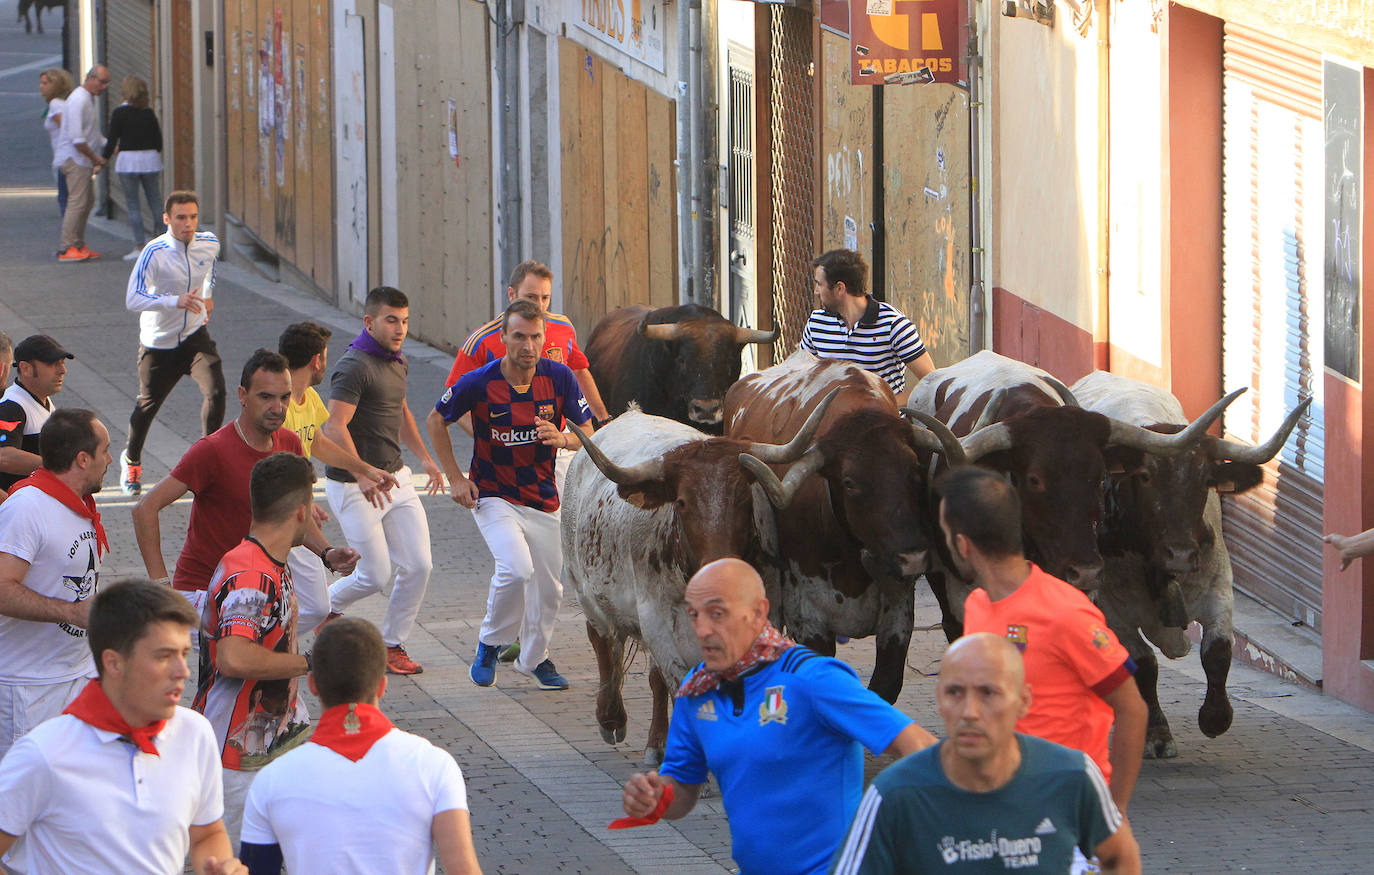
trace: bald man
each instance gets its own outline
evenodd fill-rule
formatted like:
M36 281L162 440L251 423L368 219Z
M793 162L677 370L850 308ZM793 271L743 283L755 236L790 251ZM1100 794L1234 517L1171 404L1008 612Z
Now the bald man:
M1140 873L1139 851L1129 825L1114 803L1105 780L1090 755L1015 731L1016 724L1030 709L1031 693L1019 651L1004 637L984 632L960 638L946 650L937 685L937 704L947 735L938 745L895 763L880 774L867 791L831 870L841 875L949 871L962 873L1001 872L1010 869L1063 873L1095 853L1104 872Z
M662 766L657 773L633 774L623 789L623 808L630 817L681 818L693 808L709 770L720 785L733 840L732 854L742 873L792 874L824 873L860 800L864 775L862 746L874 753L909 754L935 743L934 737L861 684L854 670L836 659L821 656L781 635L768 621L769 604L758 572L739 559L721 559L702 567L688 583L684 600L704 657L678 690ZM670 787L671 801L661 813L656 810Z

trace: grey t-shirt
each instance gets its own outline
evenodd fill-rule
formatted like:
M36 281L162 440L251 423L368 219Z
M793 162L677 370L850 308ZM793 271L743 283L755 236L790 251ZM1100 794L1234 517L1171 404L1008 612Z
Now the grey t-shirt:
M331 399L355 405L357 410L347 426L360 459L387 472L394 472L403 467L400 440L409 364L371 355L356 349L349 349L339 359L331 379ZM355 482L356 478L346 470L330 466L325 471L329 479L341 482Z

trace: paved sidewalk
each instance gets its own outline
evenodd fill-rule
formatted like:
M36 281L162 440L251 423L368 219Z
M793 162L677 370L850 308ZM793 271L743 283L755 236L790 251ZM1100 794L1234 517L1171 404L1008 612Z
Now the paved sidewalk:
M402 728L422 734L454 753L467 777L478 855L487 873L721 872L731 870L728 829L717 797L706 798L685 821L614 833L604 826L619 813L619 786L638 765L647 727L649 700L644 658L636 658L626 681L629 741L613 748L602 743L593 718L597 674L577 604L567 597L551 651L573 688L565 693L544 692L503 664L494 688L478 689L466 677L485 603L491 559L469 513L442 496L423 498L432 533L435 571L410 651L427 669L415 679L393 679L383 706ZM1202 737L1193 721L1204 687L1195 657L1161 665L1160 696L1178 737L1178 759L1146 762L1131 810L1148 871L1366 872L1374 847L1374 722L1368 714L1246 668L1232 671L1235 727L1217 740ZM92 264L60 265L54 261L56 209L45 175L47 146L39 121L40 101L24 95L36 81L36 70L6 78L5 72L52 51L48 43L0 26L0 253L0 327L17 340L37 330L53 334L77 354L58 404L95 408L109 425L116 450L122 448L136 385L137 319L122 307L129 266L117 257L129 247L124 224L94 221L89 245L112 256ZM220 274L212 331L221 348L232 393L240 365L257 345L273 346L282 326L308 316L335 328L331 356L340 355L361 322L299 292L226 265ZM933 601L923 591L901 707L926 727L937 728L931 688L943 642ZM188 379L172 394L154 426L145 455L145 477L151 482L164 475L198 434L199 393ZM113 543L106 578L142 573L127 509L113 469L99 500ZM450 356L409 342L411 405L421 420L439 393ZM179 548L187 505L170 508L164 520L164 550L170 560ZM865 676L872 666L871 641L842 646L841 654ZM360 602L358 614L380 620L382 601ZM0 24L13 20L13 0L0 0ZM870 759L870 775L886 761ZM238 415L231 397L227 416Z

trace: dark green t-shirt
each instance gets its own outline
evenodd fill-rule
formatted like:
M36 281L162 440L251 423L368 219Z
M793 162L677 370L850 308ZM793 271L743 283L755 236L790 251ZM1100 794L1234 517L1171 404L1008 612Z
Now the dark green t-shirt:
M356 405L356 411L347 426L359 457L369 464L388 472L395 472L402 467L400 433L403 423L408 363L374 356L357 349L349 349L341 356L331 377L331 400ZM325 471L329 479L342 482L355 482L355 477L346 470L330 466Z
M958 788L948 780L938 759L942 743L902 759L877 776L863 798L845 840L832 863L831 872L843 875L874 875L878 873L948 873L954 875L1016 871L1067 874L1076 846L1090 859L1096 847L1117 831L1123 820L1096 765L1084 753L1030 736L1016 735L1022 750L1022 764L1010 782L995 791L979 794Z

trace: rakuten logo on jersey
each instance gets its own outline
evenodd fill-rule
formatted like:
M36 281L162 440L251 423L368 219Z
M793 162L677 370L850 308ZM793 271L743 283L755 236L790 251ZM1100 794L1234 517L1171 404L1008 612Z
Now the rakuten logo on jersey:
M511 446L532 444L538 442L537 429L532 426L527 428L494 429L491 433L492 439L506 446Z

